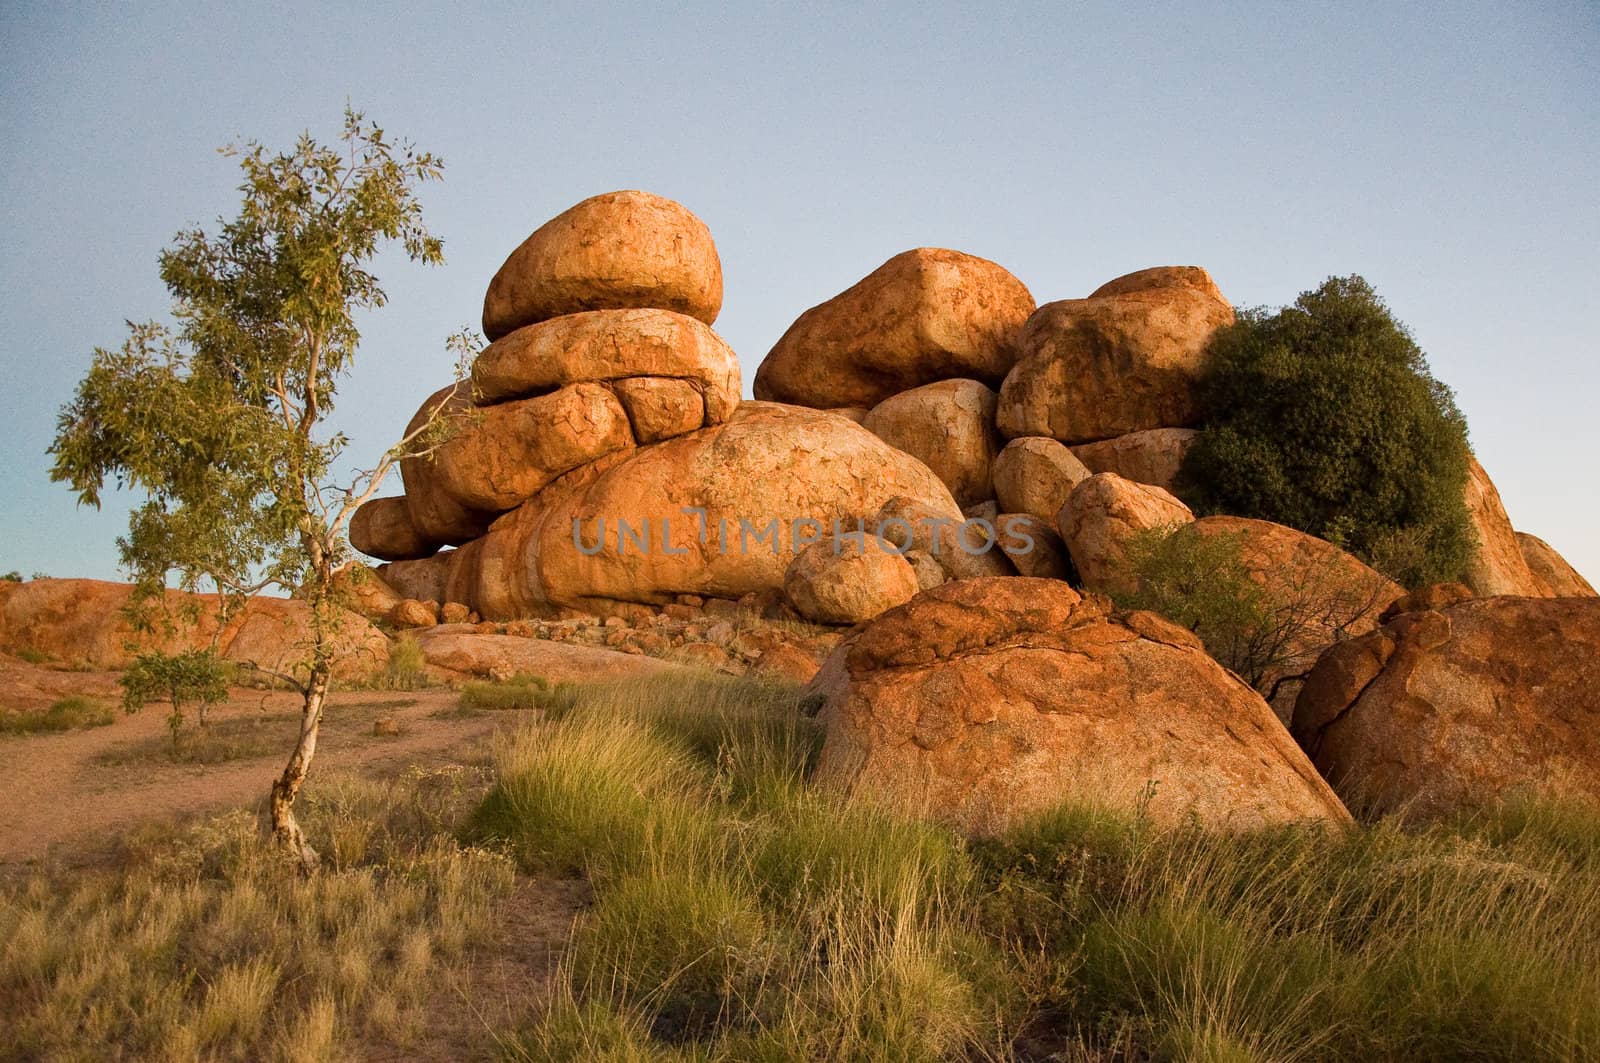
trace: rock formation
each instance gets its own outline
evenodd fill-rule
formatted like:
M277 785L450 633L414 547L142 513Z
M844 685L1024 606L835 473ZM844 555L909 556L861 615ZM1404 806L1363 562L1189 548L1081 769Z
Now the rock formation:
M1078 484L1057 516L1057 527L1085 588L1106 593L1132 587L1125 562L1128 545L1138 533L1193 521L1190 509L1161 488L1136 484L1111 473L1099 473Z
M1091 475L1091 471L1062 443L1047 437L1021 437L1006 444L995 459L993 470L994 487L1000 508L1008 512L1028 514L1053 525L1058 514L1075 487Z
M1530 534L1518 531L1515 535L1519 548L1534 578L1542 583L1553 597L1594 597L1598 594L1590 583L1569 564L1563 556L1543 540Z
M1179 471L1188 448L1199 432L1186 428L1154 428L1131 433L1092 443L1073 446L1071 451L1091 473L1111 472L1134 482L1154 486L1175 493Z
M1469 563L1464 581L1478 596L1511 595L1548 597L1551 590L1533 574L1519 544L1497 489L1475 457L1470 460L1470 473L1465 491L1467 510L1479 543Z
M975 379L952 379L925 385L895 394L872 408L862 422L863 426L897 449L914 456L935 472L950 490L958 504L964 507L994 498L995 491L992 468L1003 443L995 426L996 393Z

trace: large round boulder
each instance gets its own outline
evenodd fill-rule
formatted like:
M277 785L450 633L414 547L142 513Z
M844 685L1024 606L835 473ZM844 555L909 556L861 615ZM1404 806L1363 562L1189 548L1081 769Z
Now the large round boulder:
M404 497L373 498L361 505L351 517L348 527L348 537L352 546L361 553L386 561L401 561L423 559L437 553L438 544L425 537L413 523L409 506Z
M1367 636L1337 644L1320 659L1297 698L1292 732L1323 774L1352 807L1372 815L1395 813L1418 818L1448 815L1518 797L1600 801L1600 599L1493 597L1462 601L1440 609L1403 613Z
M1084 587L1107 594L1132 587L1131 574L1127 569L1126 556L1130 544L1139 533L1194 521L1193 513L1180 501L1161 488L1134 483L1111 473L1098 473L1078 485L1056 517L1057 527Z
M784 591L791 605L804 618L819 623L848 625L867 621L913 597L919 590L918 576L911 563L873 537L864 544L855 539L836 542L830 539L812 544L796 555L785 572Z
M602 309L653 308L675 311L712 324L720 310L723 291L721 265L709 231L698 217L674 201L642 191L616 191L586 199L541 226L512 253L493 278L483 302L483 332L492 341L519 328L562 315Z
M1478 541L1476 549L1469 560L1463 581L1480 597L1499 595L1515 595L1533 597L1549 597L1552 591L1532 571L1518 541L1497 488L1474 456L1469 463L1469 475L1465 490L1466 506Z
M1533 576L1549 590L1551 597L1596 597L1597 593L1592 585L1553 547L1543 540L1530 534L1518 531L1515 535L1521 552Z
M873 535L860 515L874 513L893 496L906 495L959 525L962 514L942 482L923 463L890 447L859 425L822 411L764 403L747 403L727 422L654 445L606 456L558 479L523 506L501 518L480 542L474 606L489 619L542 615L556 607L603 609L616 602L664 604L680 593L734 599L750 593L781 590L789 561L805 545L835 534Z
M772 348L755 373L755 398L820 408L873 407L895 393L944 379L969 378L996 385L1013 365L1015 335L1036 307L1032 296L1021 282L994 262L952 250L922 247L896 255L848 290L802 314Z
M1200 415L1195 386L1212 333L1233 321L1233 310L1203 270L1193 267L1164 267L1118 278L1088 298L1058 301L1039 307L1020 332L1017 361L999 391L998 428L1008 437L1046 435L1070 444L1088 443L1151 428L1193 425Z
M1199 431L1186 428L1154 428L1072 447L1072 452L1091 473L1112 472L1128 480L1161 488L1174 493L1183 460Z
M443 485L436 451L430 447L426 453L414 453L400 461L405 500L415 532L426 542L438 545L459 545L484 534L493 518L494 513L471 509L455 498ZM414 439L429 429L430 424L450 418L469 420L476 416L469 383L463 381L442 388L427 398L407 425L403 438Z
M1100 597L1083 598L1061 581L1017 578L947 583L876 619L837 649L812 684L827 697L822 712L827 734L815 776L819 782L903 803L973 832L987 832L1069 801L1146 812L1163 825L1195 820L1210 827L1243 828L1302 821L1346 822L1348 814L1259 696L1207 657L1191 634L1149 613L1113 615Z
M1001 449L993 464L994 487L1000 509L1014 513L1027 513L1053 525L1057 515L1077 485L1092 474L1078 458L1059 441L1046 437L1024 437L1012 440Z
M960 506L965 507L994 497L992 466L1003 442L994 426L996 394L982 383L968 379L951 379L917 387L890 397L873 408L861 424L895 448L918 458L942 479Z

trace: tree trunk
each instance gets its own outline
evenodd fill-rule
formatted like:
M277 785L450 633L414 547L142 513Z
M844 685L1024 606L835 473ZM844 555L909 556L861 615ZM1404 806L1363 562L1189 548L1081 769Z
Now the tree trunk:
M316 750L320 723L329 684L330 667L321 661L314 664L306 686L298 741L282 773L273 783L269 799L269 828L273 840L309 874L315 871L319 863L319 856L310 844L294 815L293 804L307 775Z

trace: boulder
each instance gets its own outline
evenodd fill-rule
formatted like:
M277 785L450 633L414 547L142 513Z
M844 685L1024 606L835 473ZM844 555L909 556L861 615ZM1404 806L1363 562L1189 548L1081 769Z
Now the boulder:
M938 563L947 578L952 580L1013 575L1016 570L995 543L992 525L963 515L953 517L936 507L911 497L898 496L886 502L867 523L887 542L906 551L926 554Z
M1391 602L1379 615L1379 623L1383 624L1405 613L1441 609L1458 602L1472 599L1475 595L1465 584L1452 582L1428 585L1409 592Z
M550 682L587 682L673 672L677 667L660 659L592 646L498 634L479 634L466 625L447 625L419 631L415 636L429 665L477 677L501 677L524 674L540 676Z
M514 250L492 280L484 300L483 331L493 341L519 328L562 315L605 309L654 308L675 311L712 324L722 304L722 267L709 231L700 219L676 202L643 191L617 191L585 199L543 225Z
M776 343L758 368L753 386L755 398L821 408L872 407L894 394L942 379L972 378L994 386L1013 365L1015 335L1035 307L1034 299L1023 284L995 263L960 252L934 248L920 248L896 255L848 290L802 314Z
M1089 443L1147 429L1194 425L1200 413L1194 389L1212 333L1233 321L1233 310L1204 272L1194 267L1167 267L1118 278L1087 299L1062 300L1039 307L1020 332L1017 361L999 391L998 426L1007 437L1047 435L1069 444Z
M840 407L827 411L858 423L863 423L870 411L867 407Z
M728 422L586 465L555 481L527 504L501 518L480 542L474 606L491 620L543 615L560 606L606 612L617 602L665 604L682 594L735 599L754 592L781 590L789 561L811 541L861 528L859 515L874 512L895 495L905 495L958 522L959 510L944 485L924 464L888 446L863 428L826 412L764 403L746 403Z
M875 406L863 421L863 426L892 446L923 461L946 484L959 505L968 506L994 497L992 466L1003 443L994 426L996 395L978 380L952 379L925 385L894 395Z
M1053 524L1030 514L1011 513L1000 515L996 522L998 546L1022 576L1070 581L1074 574L1066 548Z
M1105 593L1128 588L1131 581L1124 564L1127 546L1134 537L1143 531L1190 522L1195 518L1187 506L1161 488L1133 483L1113 473L1098 473L1077 485L1055 521L1083 587Z
M441 545L460 545L483 534L493 518L493 513L472 510L453 497L441 484L436 452L405 457L400 463L406 502L414 528L426 542ZM424 429L436 412L443 408L438 417L458 417L469 422L475 415L467 382L458 382L433 393L422 405L406 427L404 438L411 438Z
M412 521L409 507L405 497L375 498L361 505L350 518L347 535L353 548L364 554L386 561L402 561L428 558L438 551L438 544L423 536Z
M752 664L750 671L755 674L802 684L812 681L818 670L818 663L808 654L791 644L781 643L762 651Z
M627 415L636 443L644 445L687 433L703 426L705 422L704 399L690 381L663 377L635 377L614 381L611 387Z
M837 542L830 539L812 544L794 557L785 572L784 589L788 600L802 617L817 623L850 625L866 621L912 598L920 590L916 574L909 562L873 538L864 545L854 539Z
M1186 428L1152 428L1093 443L1074 446L1071 451L1091 473L1111 472L1134 482L1156 486L1174 493L1182 462L1198 431Z
M448 496L470 511L505 512L527 500L562 473L634 444L629 418L612 390L599 384L581 382L541 396L497 404L480 409L472 422L464 424L434 455L436 482Z
M13 653L31 650L67 664L116 669L128 667L139 653L157 650L173 653L215 645L221 657L281 672L301 671L300 664L308 656L310 611L304 601L263 597L250 598L218 633L215 596L166 591L163 603L153 603L158 617L155 630L137 635L123 612L133 588L126 584L82 579L43 579L22 583L0 582L0 650ZM341 609L333 646L341 674L348 676L380 670L389 658L389 640L361 616ZM173 622L170 630L158 620L163 607ZM182 615L192 609L192 619Z
M402 596L372 569L357 562L350 562L334 573L334 593L345 607L373 621L386 620L394 607L402 601Z
M436 602L413 599L404 599L396 604L388 618L396 628L422 628L431 627L439 623L439 607Z
M1293 718L1293 733L1320 770L1352 807L1375 816L1396 813L1415 818L1449 815L1519 796L1600 802L1600 599L1493 597L1458 602L1441 609L1404 613L1363 638L1337 644L1321 658L1298 696Z
M1478 539L1478 546L1469 561L1464 581L1477 596L1512 595L1547 598L1551 591L1532 571L1523 553L1496 487L1475 457L1470 460L1470 470L1465 492L1467 510Z
M654 309L596 311L562 316L519 329L489 345L475 360L471 373L476 401L485 405L547 393L572 384L588 382L616 382L643 377L679 381L696 393L694 427L724 422L738 406L741 389L740 369L735 353L707 324L683 314Z
M1076 485L1092 474L1070 450L1058 441L1047 437L1024 437L1008 442L995 458L993 469L994 486L999 505L1005 512L1029 514L1052 524Z
M828 698L821 711L826 737L815 775L816 781L917 808L969 831L986 833L1072 800L1142 813L1161 824L1198 823L1232 830L1303 821L1343 824L1349 816L1259 696L1205 655L1193 635L1149 613L1113 615L1102 597L1083 598L1061 581L1020 578L949 583L881 616L835 651L811 685Z
M908 548L903 556L911 566L916 577L919 591L927 590L940 585L947 581L946 573L937 559L925 551Z
M393 562L376 568L377 574L402 597L424 601L441 602L446 598L445 590L454 551L445 551L423 560Z
M1595 597L1597 593L1592 585L1566 561L1564 557L1545 541L1533 535L1519 531L1514 534L1521 553L1535 579L1542 583L1554 597Z

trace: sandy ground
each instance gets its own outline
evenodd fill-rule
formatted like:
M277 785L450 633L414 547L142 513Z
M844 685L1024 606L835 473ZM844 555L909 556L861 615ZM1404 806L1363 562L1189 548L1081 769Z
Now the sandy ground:
M17 864L52 858L83 857L137 825L254 805L262 799L289 752L289 742L261 756L212 765L176 764L158 749L168 736L167 718L160 706L152 705L134 716L120 714L112 725L54 734L13 736L0 734L0 777L5 780L4 814L0 816L0 864ZM514 724L522 713L491 713L465 718L430 718L433 712L454 707L458 696L448 689L411 692L350 691L332 694L312 774L351 771L386 776L411 764L436 765L482 755L494 730ZM292 693L237 690L230 702L216 710L218 720L261 713L287 719L298 714L299 698ZM74 686L97 693L107 685L104 674L76 673ZM378 716L393 716L401 730L397 736L374 736L371 725Z

